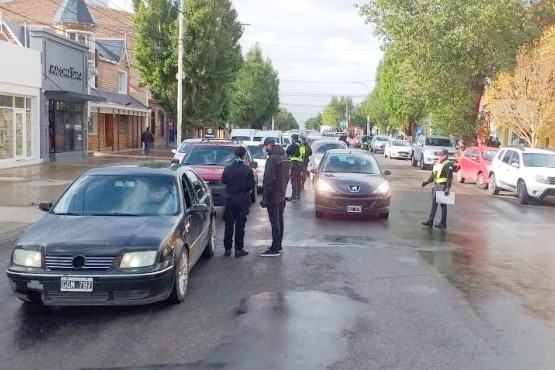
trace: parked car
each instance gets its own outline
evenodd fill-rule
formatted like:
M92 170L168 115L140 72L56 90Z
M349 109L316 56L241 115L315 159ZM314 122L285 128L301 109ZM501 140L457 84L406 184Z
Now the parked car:
M518 200L520 204L527 204L534 200L542 200L548 196L555 196L555 152L549 150L529 148L502 148L493 159L490 168L488 190L492 195L496 195L502 190L518 193Z
M196 138L190 138L182 141L180 145L177 149L172 149L171 151L174 155L173 159L178 159L176 160L181 161L192 144L197 143L202 141L204 139Z
M382 171L373 155L367 151L355 149L333 149L326 152L318 168L314 170L315 200L315 213L317 218L328 214L376 215L383 219L388 219L391 196L389 183L385 177L391 173L387 170Z
M224 169L227 165L231 164L235 158L234 150L239 145L244 146L247 150L247 158L244 162L255 170L258 164L253 159L248 147L245 143L239 143L227 140L203 140L202 142L193 144L180 164L184 165L191 166L207 184L211 191L215 206L224 206L226 197L225 190L225 186L222 182L222 177ZM254 204L257 199L257 188L255 187L251 193L251 200Z
M468 181L475 182L478 187L485 189L488 187L489 179L488 169L491 164L493 159L499 150L499 148L491 147L468 147L462 154L459 159L457 165L457 173L456 178L457 182L462 183Z
M370 151L374 153L384 152L385 151L385 147L390 138L389 136L381 135L377 135L373 136L371 141L370 144Z
M322 138L313 142L311 146L312 154L309 159L308 167L308 171L318 168L323 157L326 152L331 149L349 149L348 145L344 142L333 138ZM312 178L312 172L311 175Z
M235 141L252 141L254 137L256 130L254 129L232 129L229 136L230 140Z
M262 190L263 184L263 179L265 170L265 166L268 156L260 142L256 142L250 141L252 142L245 142L251 154L253 159L257 162L257 166L256 170L258 191Z
M411 161L412 166L415 167L419 165L423 169L427 169L432 166L438 159L438 153L442 150L447 150L451 158L455 155L455 148L450 138L443 136L431 136L421 135L413 145L413 149Z
M89 170L75 180L54 205L50 202L41 203L40 208L48 213L23 233L16 242L6 271L13 290L20 299L33 303L51 305L127 305L144 304L162 300L183 301L187 290L188 274L202 255L210 257L214 254L216 225L215 212L211 195L206 185L190 167L185 166L173 171L167 168L152 168L135 165L102 167Z
M408 141L404 140L396 139L390 139L387 143L384 149L384 157L386 158L388 157L392 159L396 158L401 159L410 159L412 153L412 149L411 145Z

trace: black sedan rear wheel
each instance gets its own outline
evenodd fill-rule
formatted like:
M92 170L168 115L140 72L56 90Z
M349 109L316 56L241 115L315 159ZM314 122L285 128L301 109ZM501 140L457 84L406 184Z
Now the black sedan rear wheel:
M188 285L188 253L185 247L181 250L181 254L175 263L174 278L174 285L172 291L168 300L172 303L181 303L185 298L186 293Z

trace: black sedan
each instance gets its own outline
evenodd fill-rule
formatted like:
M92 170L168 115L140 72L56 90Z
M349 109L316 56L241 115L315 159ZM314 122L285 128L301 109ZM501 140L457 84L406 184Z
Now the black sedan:
M97 168L85 172L65 191L56 203L41 203L40 208L48 213L20 236L12 253L7 272L13 290L19 298L27 302L51 305L125 305L144 304L166 299L177 303L183 301L187 290L189 272L202 255L213 256L215 244L215 212L210 192L205 184L190 167L185 166L174 170L131 165Z
M384 177L390 174L388 170L382 171L373 155L363 150L335 149L327 151L317 169L313 170L315 190L315 211L317 218L327 214L376 215L384 219L388 219L391 195L389 183Z

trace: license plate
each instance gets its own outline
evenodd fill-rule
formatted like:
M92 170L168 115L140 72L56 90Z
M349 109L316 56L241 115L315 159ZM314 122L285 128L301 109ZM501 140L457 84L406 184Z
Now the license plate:
M347 206L347 212L350 213L361 213L362 211L362 206Z
M67 292L93 292L93 278L87 277L61 277L61 281L60 290Z

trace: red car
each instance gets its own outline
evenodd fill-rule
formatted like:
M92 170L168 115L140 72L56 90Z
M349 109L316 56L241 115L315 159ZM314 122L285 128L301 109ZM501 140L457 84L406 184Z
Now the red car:
M206 139L201 142L192 144L180 164L190 166L206 183L211 191L215 206L223 206L225 199L225 186L222 182L222 177L224 169L227 165L231 164L235 158L234 150L239 145L244 146L247 150L247 160L244 162L254 169L256 167L251 154L248 148L245 144L226 140L211 139ZM251 200L254 204L257 199L257 188L256 184L251 193Z
M476 183L476 185L482 189L487 189L489 181L488 170L488 166L491 165L491 161L499 150L499 148L491 147L469 147L463 152L458 161L457 166L457 173L456 178L457 182L462 183L466 181L471 181Z

